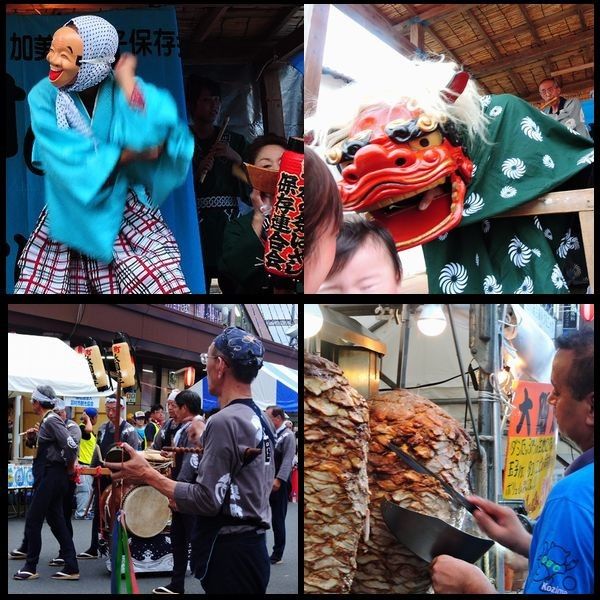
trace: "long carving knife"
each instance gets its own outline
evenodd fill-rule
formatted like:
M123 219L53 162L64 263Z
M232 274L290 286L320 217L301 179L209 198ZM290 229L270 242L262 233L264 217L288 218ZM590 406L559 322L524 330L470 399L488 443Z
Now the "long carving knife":
M437 475L421 464L409 454L402 450L397 446L391 443L387 443L387 448L394 452L398 456L404 460L413 470L431 476L437 480L457 505L465 508L472 513L477 509L476 505L470 502L461 494Z

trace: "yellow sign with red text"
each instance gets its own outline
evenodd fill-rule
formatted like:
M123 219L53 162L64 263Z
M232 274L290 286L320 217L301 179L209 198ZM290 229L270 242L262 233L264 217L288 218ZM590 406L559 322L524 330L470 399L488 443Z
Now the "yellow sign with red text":
M525 381L519 381L513 401L513 410L510 417L504 469L503 495L505 499L523 499L529 518L538 517L551 488L555 462L557 435L554 406L550 405L547 400L552 390L552 385Z

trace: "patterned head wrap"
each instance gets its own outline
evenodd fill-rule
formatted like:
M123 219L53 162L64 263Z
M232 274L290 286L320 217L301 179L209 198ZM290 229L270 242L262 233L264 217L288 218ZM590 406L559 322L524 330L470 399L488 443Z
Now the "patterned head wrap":
M261 340L249 333L237 327L229 327L214 339L214 345L224 356L237 363L244 366L253 366L262 367L264 352L264 347Z
M55 404L58 400L53 389L49 386L42 387L38 386L32 393L31 398L32 402L35 401L52 404Z
M92 131L77 109L69 92L79 92L99 84L111 73L111 65L114 61L119 42L118 34L114 26L104 19L97 16L84 16L71 19L65 26L70 22L74 23L83 42L83 57L76 80L72 85L59 89L56 102L57 125L62 129L74 128L86 136L92 136Z

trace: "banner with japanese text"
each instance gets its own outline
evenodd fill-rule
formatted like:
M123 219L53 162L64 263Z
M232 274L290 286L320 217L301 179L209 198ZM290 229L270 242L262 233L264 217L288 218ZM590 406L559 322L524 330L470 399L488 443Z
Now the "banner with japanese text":
M509 424L504 471L503 495L505 499L523 499L529 517L534 518L539 516L552 485L558 434L553 406L547 402L552 390L551 384L520 381L516 387Z

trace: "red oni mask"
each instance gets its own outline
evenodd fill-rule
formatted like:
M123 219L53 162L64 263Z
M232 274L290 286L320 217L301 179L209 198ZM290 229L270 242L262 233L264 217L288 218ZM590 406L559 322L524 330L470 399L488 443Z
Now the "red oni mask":
M354 121L347 139L327 152L328 163L341 165L342 180L338 182L342 202L345 210L368 213L371 218L390 231L397 248L401 250L428 242L456 226L461 220L466 189L472 175L472 163L465 154L456 130L449 121L437 122L422 111L412 99L404 99L394 106L378 105L365 108Z

